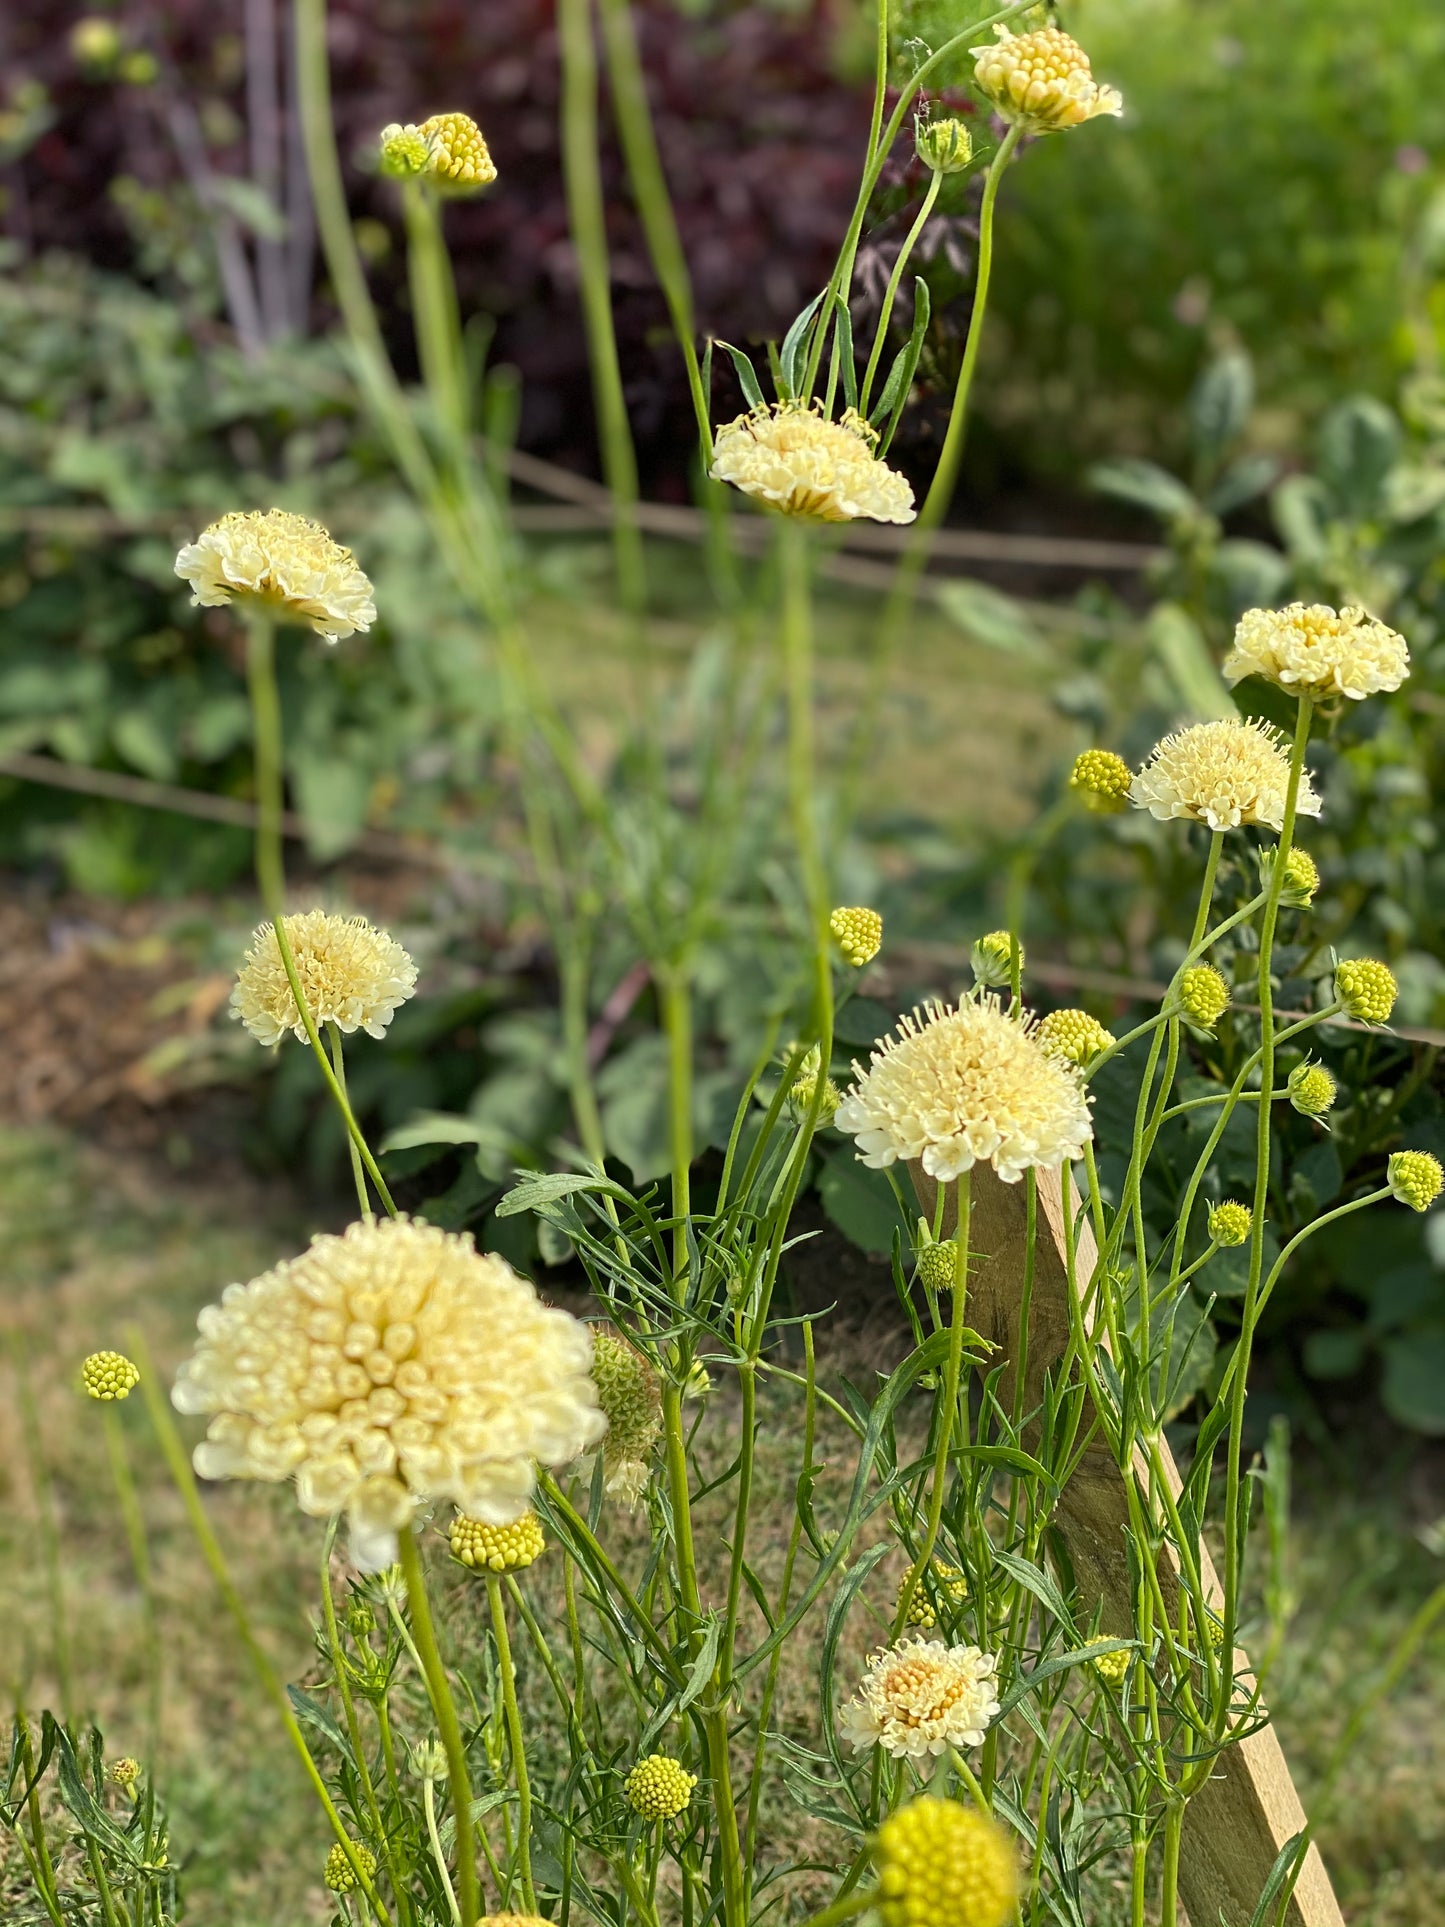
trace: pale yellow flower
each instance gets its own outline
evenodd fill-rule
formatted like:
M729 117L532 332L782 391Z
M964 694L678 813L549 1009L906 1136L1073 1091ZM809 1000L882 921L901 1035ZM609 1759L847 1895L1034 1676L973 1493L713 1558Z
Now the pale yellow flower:
M257 601L285 620L305 625L332 642L366 631L376 619L372 585L349 550L336 543L322 525L285 510L228 513L178 552L174 572L190 585L196 606L225 606L237 597Z
M1016 1918L1019 1872L1017 1854L1006 1831L984 1813L958 1802L925 1793L890 1815L879 1826L873 1853L879 1876L879 1912L885 1927L1004 1927Z
M982 1743L986 1729L999 1710L996 1657L971 1646L947 1646L943 1642L914 1637L872 1654L857 1695L843 1707L839 1720L844 1735L857 1751L877 1744L894 1757L919 1759Z
M1093 1135L1088 1103L1077 1068L1040 1047L1032 1018L1003 1012L996 997L979 995L956 1008L934 1003L900 1020L896 1036L874 1050L867 1073L854 1064L860 1080L844 1098L834 1120L835 1128L856 1139L859 1158L871 1168L885 1168L898 1160L920 1159L924 1172L941 1182L951 1181L980 1161L989 1162L1004 1182L1016 1182L1029 1167L1056 1168L1066 1159L1078 1158Z
M1256 824L1282 830L1289 774L1289 752L1281 732L1266 724L1252 721L1220 720L1198 724L1163 738L1132 781L1130 800L1162 821L1177 818L1203 822L1214 831ZM1302 770L1295 809L1300 816L1318 816L1323 804Z
M397 1539L424 1505L448 1499L471 1518L500 1526L520 1517L532 1497L536 1466L563 1466L598 1441L605 1426L589 1372L592 1348L588 1327L561 1310L548 1308L500 1256L477 1253L471 1238L404 1218L352 1224L342 1236L318 1235L304 1254L227 1293L200 1314L197 1350L179 1369L172 1396L178 1411L212 1415L206 1439L195 1449L195 1469L204 1478L294 1479L298 1504L312 1517L348 1514L353 1559L363 1570L380 1571L397 1560Z
M1357 701L1376 693L1396 691L1409 673L1410 653L1403 637L1359 607L1348 606L1337 612L1327 605L1296 602L1278 610L1251 609L1239 619L1232 650L1223 665L1223 673L1231 685L1253 674L1270 680L1294 694L1324 700L1340 695Z
M1058 28L1048 27L1015 36L1007 26L995 26L998 44L973 49L976 84L1002 117L1034 133L1069 129L1099 115L1122 115L1123 99L1116 89L1095 83L1087 54L1073 38Z
M283 924L307 1006L317 1028L331 1021L346 1035L363 1028L372 1037L381 1038L399 1006L414 994L418 970L399 942L361 916L345 917L318 910L284 917ZM269 922L257 927L231 995L231 1010L257 1041L269 1047L278 1043L288 1030L300 1041L306 1041L306 1029L284 967L274 925Z
M876 435L852 409L839 421L828 421L815 403L779 402L740 416L716 432L711 478L732 484L781 513L829 523L865 518L891 523L911 523L915 518L912 489L906 480L875 455Z

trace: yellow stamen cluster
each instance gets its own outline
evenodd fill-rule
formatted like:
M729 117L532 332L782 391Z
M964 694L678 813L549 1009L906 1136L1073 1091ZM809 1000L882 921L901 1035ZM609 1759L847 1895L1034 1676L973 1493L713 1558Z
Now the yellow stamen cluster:
M1196 965L1184 971L1179 980L1178 992L1181 1009L1185 1016L1201 1028L1212 1031L1231 1001L1230 988L1221 973L1211 965Z
M1213 1243L1225 1248L1243 1246L1250 1236L1253 1214L1251 1207L1236 1200L1223 1200L1210 1211L1207 1222L1208 1235Z
M862 518L901 524L915 520L912 489L907 480L875 455L876 436L864 419L851 409L838 422L827 419L817 405L782 400L740 416L716 432L711 478L733 485L779 513L824 522L844 522Z
M639 1761L629 1773L624 1783L624 1796L634 1812L649 1820L666 1820L677 1816L686 1808L697 1785L697 1776L687 1772L678 1760L659 1754L653 1754Z
M108 1770L110 1781L125 1791L132 1789L140 1778L141 1770L139 1763L133 1757L123 1756L112 1762Z
M859 1691L841 1710L840 1723L843 1734L857 1751L877 1745L896 1758L924 1759L956 1748L981 1745L987 1728L998 1712L996 1657L975 1647L913 1637L871 1654Z
M1301 1115L1312 1117L1323 1116L1332 1108L1336 1100L1338 1089L1337 1081L1325 1067L1307 1060L1294 1067L1287 1080L1287 1091L1290 1104Z
M1414 1210L1423 1213L1433 1204L1440 1194L1445 1178L1441 1163L1431 1154L1414 1150L1406 1150L1391 1155L1388 1161L1387 1178L1394 1197Z
M1358 607L1334 608L1297 602L1279 610L1252 609L1244 613L1237 626L1233 647L1222 668L1231 685L1253 674L1271 681L1293 694L1321 701L1340 696L1356 700L1397 689L1409 673L1410 653L1403 637Z
M535 1512L529 1509L518 1519L506 1525L494 1525L457 1513L449 1527L449 1543L454 1558L470 1569L499 1574L527 1568L545 1549L546 1543L540 1522Z
M383 128L379 140L378 164L382 173L393 179L415 178L425 172L429 157L429 143L416 124L392 123Z
M972 1806L924 1794L888 1817L880 1827L872 1850L879 1877L880 1913L885 1927L1004 1927L1014 1916L1018 1884L1017 1857L1006 1833L998 1824Z
M934 1627L937 1621L937 1613L928 1589L930 1585L934 1594L954 1604L962 1604L968 1597L967 1578L961 1570L942 1560L932 1560L912 1593L906 1621L908 1627L927 1629ZM911 1573L911 1566L900 1577L896 1599L901 1600Z
M845 960L855 968L861 968L874 959L881 949L883 926L881 915L874 909L866 907L839 907L832 911L829 921L830 930Z
M178 552L174 572L190 585L196 606L226 606L236 597L256 601L283 619L308 626L332 643L368 629L376 618L372 585L349 550L336 543L322 525L285 510L228 513Z
M934 1241L927 1225L921 1222L920 1231L923 1240L916 1251L915 1260L918 1278L927 1288L935 1293L953 1289L957 1273L957 1247L953 1241Z
M328 1889L337 1894L348 1894L356 1890L360 1883L344 1848L338 1840L331 1848L325 1862L324 1881ZM367 1880L371 1879L376 1869L376 1857L364 1843L352 1842L352 1850L356 1860Z
M1041 1048L1079 1066L1085 1065L1117 1041L1113 1033L1083 1009L1065 1008L1048 1013L1040 1022L1036 1035Z
M915 121L915 149L919 160L933 172L947 176L965 172L972 162L973 146L971 134L965 123L952 116L928 122L920 117Z
M1116 1687L1122 1685L1130 1670L1134 1656L1131 1650L1122 1648L1097 1657L1093 1662L1096 1672L1109 1684Z
M1382 1025L1388 1021L1398 995L1398 984L1392 972L1384 963L1373 959L1346 959L1338 964L1335 974L1335 994L1348 1016L1362 1022Z
M992 988L1000 988L1011 984L1014 953L1017 947L1018 966L1021 975L1025 965L1025 952L1007 930L995 930L980 937L972 946L970 964L976 983Z
M604 1490L634 1507L640 1501L650 1474L650 1463L663 1427L660 1380L649 1359L613 1326L593 1326L592 1377L607 1427L603 1445Z
M1091 747L1076 758L1070 778L1070 787L1079 792L1087 807L1097 813L1116 813L1126 808L1134 774L1124 759L1112 751Z
M86 1394L96 1400L111 1402L125 1399L139 1381L140 1372L133 1362L118 1352L107 1350L91 1354L83 1362L81 1368L81 1383Z
M1015 36L1006 26L997 26L998 45L975 48L975 83L1001 116L1033 133L1066 130L1100 115L1119 116L1123 110L1122 96L1112 87L1098 85L1093 79L1088 55L1070 35L1052 26Z
M1281 902L1292 907L1303 908L1311 905L1320 883L1319 870L1312 857L1301 848L1292 847L1286 858L1280 897ZM1275 852L1268 850L1260 853L1261 876L1267 886L1270 879Z
M1264 723L1219 720L1195 725L1163 738L1132 782L1130 800L1161 821L1182 818L1202 822L1215 831L1260 823L1279 831L1283 826L1290 769L1288 746L1281 732ZM1323 804L1302 771L1295 806L1299 815L1317 816Z
M418 968L401 945L363 916L345 917L316 910L284 917L283 924L307 1008L317 1028L331 1022L348 1035L361 1028L374 1038L382 1038L398 1007L414 994ZM306 1042L306 1028L285 969L274 925L268 921L255 930L230 999L231 1012L259 1043L269 1047L278 1044L288 1031L299 1041Z
M428 144L428 173L442 191L454 195L475 193L496 180L497 172L484 137L476 122L464 113L450 112L431 117L420 125L419 132Z

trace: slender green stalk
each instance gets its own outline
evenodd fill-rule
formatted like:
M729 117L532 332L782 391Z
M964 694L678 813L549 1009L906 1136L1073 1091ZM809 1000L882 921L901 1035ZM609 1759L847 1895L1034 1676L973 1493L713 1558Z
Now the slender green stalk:
M358 1855L302 1733L285 1686L256 1635L241 1594L206 1514L185 1448L167 1408L145 1340L138 1328L126 1328L126 1350L140 1370L140 1385L150 1421L195 1538L261 1684L274 1707L357 1882L381 1927L392 1927L392 1921Z
M367 1219L372 1215L364 1168L355 1140L348 1130L347 1143L354 1184L362 1217ZM339 1025L331 1023L329 1038L332 1064L338 1087L349 1104L345 1070L343 1038Z
M27 1717L18 1704L15 1710L15 1723L19 1741L20 1763L28 1790L26 1804L33 1851L33 1875L37 1889L55 1927L65 1927L64 1916L61 1912L53 1864L45 1836L32 1744Z
M612 311L604 200L598 149L597 68L589 0L557 0L557 27L562 76L561 139L569 221L578 267L604 474L613 498L613 534L618 586L625 607L636 613L644 607L647 593L644 555L636 514L639 491L635 453L626 408Z
M875 1905L881 1896L878 1888L857 1889L806 1919L801 1927L840 1927L841 1923L854 1918Z
M860 390L858 406L860 415L868 417L873 386L882 352L885 345L893 308L904 269L915 248L935 205L944 176L941 171L934 170L919 212L900 249L889 278L881 308L876 335Z
M492 1628L498 1654L498 1664L513 1773L519 1800L517 1840L518 1862L522 1892L526 1910L535 1915L537 1906L531 1866L531 1793L522 1727L516 1692L516 1683L501 1583L498 1577L489 1573L486 1580Z
M412 1628L429 1698L447 1760L456 1834L457 1883L463 1923L475 1922L481 1913L475 1859L475 1831L472 1816L472 1795L460 1723L436 1639L417 1536L407 1528L398 1537L400 1563L406 1588Z
M145 1523L127 1452L122 1422L114 1404L107 1402L102 1409L108 1460L143 1608L148 1674L147 1758L152 1778L160 1776L163 1727L164 1664L161 1647L157 1604Z
M1177 1927L1179 1894L1178 1890L1179 1860L1185 1803L1174 1801L1166 1809L1164 1824L1160 1927Z
M691 994L685 961L654 968L668 1049L668 1107L673 1217L671 1290L675 1302L681 1304L686 1296L689 1265L690 1176L693 1153L692 1097L693 1081L693 1051Z
M428 1772L423 1779L423 1801L425 1821L434 1861L445 1892L450 1915L455 1927L461 1927L461 1915L446 1858L442 1848L437 1822L433 1777Z
M456 289L442 229L442 208L434 192L421 182L411 181L404 184L402 196L408 243L408 266L418 350L424 380L433 402L453 473L458 475L465 462L472 428L467 376L462 349L460 315Z

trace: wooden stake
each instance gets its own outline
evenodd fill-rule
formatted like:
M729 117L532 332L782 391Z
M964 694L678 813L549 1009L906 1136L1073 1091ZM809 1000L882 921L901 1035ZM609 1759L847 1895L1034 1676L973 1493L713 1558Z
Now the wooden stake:
M1193 1927L1247 1927L1281 1847L1305 1825L1305 1816L1273 1727L1266 1727L1218 1756L1214 1771L1187 1806L1181 1845L1180 1888ZM1083 1601L1102 1601L1102 1631L1122 1638L1133 1633L1132 1592L1126 1540L1127 1504L1122 1476L1107 1446L1093 1444L1060 1498L1056 1514ZM1004 1362L1018 1354L1021 1290L1026 1250L1025 1185L1003 1185L989 1166L975 1165L972 1175L968 1324L996 1345ZM1028 1336L1025 1409L1038 1409L1045 1372L1059 1361L1067 1346L1070 1324L1061 1186L1057 1172L1040 1172L1034 1278ZM1318 1850L1312 1844L1286 1915L1287 1927L1344 1927L1343 1918ZM1092 1230L1084 1221L1076 1238L1076 1277L1088 1280L1098 1257ZM916 1164L911 1169L920 1205L931 1223L938 1190ZM1207 1551L1201 1544L1202 1577L1211 1605L1222 1603L1222 1591ZM1008 1407L1016 1385L1012 1365L1005 1362L999 1391ZM1166 1601L1177 1600L1177 1572L1171 1563L1161 1574ZM1165 1474L1177 1494L1181 1482L1166 1442L1161 1441Z

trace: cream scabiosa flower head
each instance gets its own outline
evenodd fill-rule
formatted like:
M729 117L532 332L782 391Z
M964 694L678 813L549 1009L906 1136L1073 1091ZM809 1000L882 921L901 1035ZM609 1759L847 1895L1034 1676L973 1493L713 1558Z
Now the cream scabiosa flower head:
M234 1285L200 1316L198 1347L180 1369L171 1395L178 1411L212 1416L206 1437L193 1454L202 1478L294 1479L298 1504L311 1516L348 1515L353 1560L365 1571L380 1571L396 1560L398 1537L423 1505L449 1499L472 1519L499 1525L518 1519L531 1499L536 1465L565 1465L600 1439L604 1424L590 1374L591 1342L587 1327L567 1313L543 1305L532 1286L496 1255L477 1253L471 1238L403 1218L352 1224L343 1235L317 1235L306 1252L243 1286Z
M344 917L319 910L283 917L283 925L309 1012L318 1027L332 1021L347 1035L360 1028L377 1039L383 1036L397 1008L414 994L418 969L400 944L362 916ZM266 923L256 929L230 999L232 1012L262 1045L275 1046L289 1030L299 1041L306 1042L306 1029L284 966L274 925Z
M1268 725L1254 721L1220 720L1195 725L1163 738L1132 782L1129 799L1161 821L1179 818L1205 822L1212 831L1257 824L1282 830L1289 775L1289 758L1282 734ZM1322 803L1302 771L1296 807L1299 815L1318 816Z
M947 1646L943 1642L915 1637L871 1654L859 1692L843 1707L840 1718L843 1733L857 1751L878 1744L894 1757L918 1759L940 1755L950 1747L981 1745L988 1725L998 1712L996 1657L971 1646Z
M828 420L816 404L782 401L743 415L717 430L711 478L732 484L780 513L825 522L841 522L864 518L891 523L911 523L916 517L909 482L875 455L876 434L852 409L838 422Z
M1005 1014L996 998L980 995L956 1008L934 1003L901 1019L896 1036L874 1051L868 1071L855 1064L860 1080L839 1105L834 1127L855 1138L860 1159L873 1169L918 1158L926 1174L940 1182L952 1180L981 1160L992 1164L1001 1179L1012 1184L1030 1167L1052 1168L1080 1155L1093 1134L1088 1103L1077 1068L1041 1047L1032 1021L1020 1014Z
M262 603L285 620L309 626L331 643L367 630L377 617L371 584L349 550L337 544L322 525L285 510L228 513L177 553L175 573L190 585L196 606L225 606L238 597Z
M1253 674L1272 681L1293 694L1324 700L1339 696L1357 700L1398 689L1409 672L1409 651L1403 637L1356 606L1337 611L1327 605L1296 602L1278 610L1251 609L1239 619L1232 649L1223 666L1223 675L1232 685Z
M997 45L974 48L975 82L1002 117L1033 133L1066 130L1097 116L1123 114L1123 101L1117 90L1094 82L1088 56L1080 45L1062 30L1050 27L1015 36L1007 26L996 26Z

